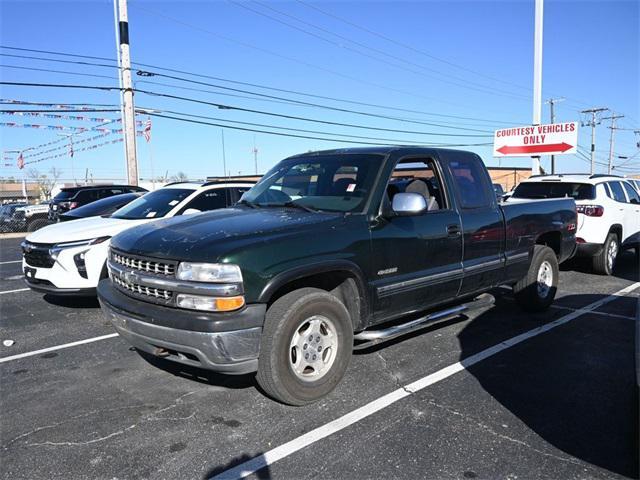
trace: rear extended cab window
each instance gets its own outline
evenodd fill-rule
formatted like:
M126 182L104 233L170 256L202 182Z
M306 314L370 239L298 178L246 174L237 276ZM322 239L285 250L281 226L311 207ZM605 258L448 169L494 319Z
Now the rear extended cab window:
M488 181L486 169L478 158L471 156L455 156L449 160L449 166L454 182L459 203L462 209L467 209L486 208L492 206L495 199L493 192L493 185Z
M585 183L573 182L544 181L538 182L523 182L516 188L512 196L514 198L536 199L555 198L562 198L567 197L576 200L592 200L596 198L596 190L594 185Z

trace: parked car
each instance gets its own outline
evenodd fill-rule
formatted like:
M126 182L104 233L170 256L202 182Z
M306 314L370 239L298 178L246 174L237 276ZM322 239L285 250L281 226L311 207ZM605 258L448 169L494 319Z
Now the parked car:
M19 208L28 205L25 203L14 203L10 204L7 204L0 206L0 233L4 233L17 232L18 225L14 216L15 211Z
M336 386L344 374L354 348L362 348L424 326L431 321L454 318L462 312L491 305L493 298L484 292L499 285L512 285L521 308L542 311L553 302L558 282L558 264L572 255L575 248L576 211L573 198L501 206L497 203L488 173L480 157L471 152L413 147L379 147L306 153L281 161L247 192L236 207L189 217L168 219L126 230L112 238L108 266L111 278L99 282L98 294L103 310L121 336L141 351L176 362L230 374L257 372L257 380L266 393L287 404L300 405L320 399Z
M35 291L57 295L95 295L95 289L99 280L107 276L106 261L109 243L112 236L133 226L156 221L162 218L198 213L203 211L227 207L239 199L242 194L250 188L251 183L231 182L213 182L201 184L184 182L172 184L146 194L120 208L108 217L93 217L50 225L27 236L22 244L23 258L23 269L27 285Z
M145 192L138 192L134 193L127 193L116 195L98 200L89 204L76 208L58 216L58 221L61 222L97 216L109 216L122 207L141 196Z
M34 205L26 205L15 210L14 215L14 223L16 226L16 231L25 232L32 232L52 223L48 218L49 204L48 202Z
M88 186L68 187L63 189L51 200L48 216L50 220L57 221L58 216L68 211L104 198L125 193L142 192L148 192L142 187L126 185L90 185Z
M570 197L576 201L578 216L577 247L577 256L591 257L594 271L600 274L611 275L619 252L623 249L634 248L640 249L640 194L633 188L631 183L622 177L607 175L575 175L553 175L533 176L519 184L509 202L514 202L531 199Z
M493 189L498 200L499 201L501 201L503 196L505 195L505 192L501 184L498 184L494 183L493 185Z

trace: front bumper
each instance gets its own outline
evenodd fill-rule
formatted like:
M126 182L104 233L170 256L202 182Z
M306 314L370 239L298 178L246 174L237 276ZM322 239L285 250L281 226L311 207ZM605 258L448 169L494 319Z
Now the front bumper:
M91 297L96 297L96 288L61 288L57 287L47 280L36 279L31 279L25 276L24 281L27 286L34 291L41 293L59 296L77 296L82 297L86 296Z
M241 311L222 314L212 314L166 307L137 300L118 291L111 285L109 280L102 280L98 286L98 297L103 311L120 335L139 350L176 362L228 374L245 374L257 371L260 341L266 308L265 304L256 304L245 306Z

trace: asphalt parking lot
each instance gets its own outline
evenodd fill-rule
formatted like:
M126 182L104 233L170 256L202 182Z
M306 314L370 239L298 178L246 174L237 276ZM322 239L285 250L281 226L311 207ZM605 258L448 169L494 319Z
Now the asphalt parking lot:
M629 252L621 256L613 277L594 276L580 263L563 265L556 304L547 314L525 314L516 307L507 288L496 290L496 305L489 311L432 326L389 344L356 353L344 380L329 397L309 407L297 408L281 405L263 396L251 376L225 377L140 356L118 337L102 315L96 301L72 299L61 300L25 290L20 273L19 239L0 239L0 340L15 340L13 346L0 346L1 403L0 468L3 478L236 478L244 472L256 478L292 479L313 478L461 478L639 478L637 377L635 372L637 313L640 289L636 256Z

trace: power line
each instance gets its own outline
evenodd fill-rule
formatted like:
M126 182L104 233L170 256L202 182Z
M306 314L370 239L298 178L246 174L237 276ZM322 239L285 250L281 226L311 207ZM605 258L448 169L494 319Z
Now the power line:
M152 96L167 98L216 107L216 108L226 110L233 110L295 120L338 126L368 130L382 131L417 135L467 137L480 137L480 135L454 134L394 129L368 126L308 118L299 116L288 115L261 110L251 109L212 102L186 97L138 89L134 89L135 92L145 94ZM67 88L92 89L106 91L112 91L119 90L119 87L101 86L94 86L71 84L34 83L24 82L11 82L1 81L0 85L26 86L33 87ZM481 137L489 137L489 135L485 135Z
M435 116L449 118L486 122L495 124L500 123L512 123L503 121L480 118L451 115L407 109L331 97L292 90L276 88L258 84L227 79L218 77L142 63L136 62L132 62L133 65L139 66L204 78L269 90L333 101L396 111L400 111L428 116ZM108 64L47 58L23 55L16 55L0 53L0 56L61 63L93 66L111 68L117 68L117 66ZM76 55L67 53L2 46L0 48L10 49L73 57ZM285 101L304 104L305 102L293 99L287 99ZM254 95L268 96L258 92L248 92ZM156 72L150 72L157 76L163 75ZM78 57L83 58L88 57L85 55L77 55ZM187 79L179 79L185 81L197 82ZM90 57L91 58L104 59L104 57ZM413 119L403 119L403 121L412 121ZM215 85L219 88L230 88ZM69 72L68 73L75 74L75 72ZM66 73L61 71L58 73ZM204 83L206 85L212 84Z
M180 77L158 73L138 71L138 75L145 76L151 75L152 76L158 76L175 80L187 82L221 89L250 94L277 100L286 101L306 106L310 106L319 108L371 117L417 124L460 130L472 131L486 133L492 133L484 130L456 127L435 123L412 120L396 117L374 114L366 112L354 110L332 107L325 105L288 99L284 97L270 95L260 94L246 90L223 86L221 85L187 79ZM464 135L468 137L473 135Z
M371 82L358 77L354 77L322 66L313 64L302 60L284 55L280 53L271 51L267 49L228 37L202 27L197 26L169 16L163 13L158 12L141 7L139 4L134 4L134 8L149 14L157 16L181 25L213 36L235 44L296 63L360 83L382 89L386 91L392 91L414 97L456 106L461 106L467 109L467 105L453 103L443 100L440 98L428 97L396 88Z
M400 143L405 142L419 144L432 143L434 142L420 142L396 139L360 136L313 130L300 129L289 127L283 127L257 123L229 120L221 118L185 113L171 110L139 107L135 112L147 114L151 110L161 113L184 116L243 125L283 130L326 135L331 135L340 137L362 139L382 141L386 141L396 143ZM18 112L27 112L42 113L57 112L60 110L21 110ZM13 110L0 110L0 113L10 112L13 113L19 111ZM108 110L111 111L120 111L118 110Z
M313 24L305 21L260 2L255 2L264 7L279 14L295 20L299 22L330 34L366 49L403 62L421 69L437 73L446 77L448 76L460 81L479 86L479 88L463 84L453 81L436 77L432 75L426 75L431 78L457 86L485 93L504 96L521 100L528 100L528 97L511 92L503 93L491 87L455 77L451 76L416 63L398 57L368 46ZM393 62L371 55L350 47L342 43L334 41L284 21L260 11L253 9L244 2L239 2L232 0L227 0L229 3L259 15L326 42L339 48L348 50L355 53L397 68L419 75L425 75L424 73L413 70L397 63Z
M299 3L324 15L337 20L341 22L391 43L419 54L461 70L498 82L516 87L524 90L531 91L532 87L527 87L492 76L483 73L439 57L417 48L415 46L404 43L376 31L370 29L352 21L348 20L320 8L315 5L302 0L295 0ZM585 102L576 101L583 105L587 105Z
M275 132L239 127L231 127L231 126L197 120L188 119L155 113L148 112L149 115L161 118L170 119L189 123L212 126L220 128L227 128L236 130L280 136L316 140L343 143L369 145L388 146L388 143L381 143L353 141L331 138L325 138ZM492 145L490 143L477 143L475 144L431 144L428 146L457 147L482 146Z

